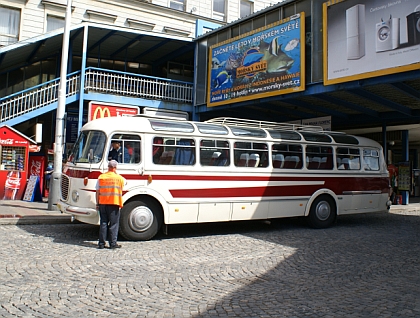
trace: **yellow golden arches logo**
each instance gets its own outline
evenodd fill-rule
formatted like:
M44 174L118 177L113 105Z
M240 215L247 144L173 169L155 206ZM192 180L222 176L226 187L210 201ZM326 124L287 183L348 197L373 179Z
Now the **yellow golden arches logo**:
M92 119L93 120L98 118L111 117L110 111L109 111L108 107L103 108L101 107L97 107L94 112Z

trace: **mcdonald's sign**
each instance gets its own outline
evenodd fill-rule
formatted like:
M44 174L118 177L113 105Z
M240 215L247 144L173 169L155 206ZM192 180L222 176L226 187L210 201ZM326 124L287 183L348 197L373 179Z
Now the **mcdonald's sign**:
M131 116L135 115L139 113L139 108L135 106L125 106L112 104L100 103L90 102L89 106L88 115L88 121L94 120L99 118L112 117L127 116Z
M101 106L97 107L96 108L93 114L92 120L99 118L110 117L111 117L111 115L108 107L99 107Z

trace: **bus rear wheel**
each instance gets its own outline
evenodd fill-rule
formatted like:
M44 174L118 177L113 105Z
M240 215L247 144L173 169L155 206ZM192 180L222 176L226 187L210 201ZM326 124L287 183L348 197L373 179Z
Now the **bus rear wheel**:
M120 224L120 234L125 238L129 240L140 241L149 240L154 237L161 227L162 221L161 211L156 204L152 202L136 201L125 204L121 211Z
M319 197L312 203L308 218L309 224L312 228L318 228L316 229L326 228L330 226L335 222L336 216L336 207L335 203L331 197L323 195Z

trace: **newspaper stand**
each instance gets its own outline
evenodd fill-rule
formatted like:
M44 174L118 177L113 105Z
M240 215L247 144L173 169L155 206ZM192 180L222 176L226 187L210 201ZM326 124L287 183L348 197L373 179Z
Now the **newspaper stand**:
M29 168L28 164L29 152L37 148L36 142L11 127L5 125L0 127L0 200L20 200L24 192L26 185L26 181L29 174L28 170Z

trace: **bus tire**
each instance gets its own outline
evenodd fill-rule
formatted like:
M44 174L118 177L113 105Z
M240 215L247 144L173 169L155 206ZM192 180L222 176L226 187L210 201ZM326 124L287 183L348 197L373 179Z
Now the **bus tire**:
M329 196L323 195L315 199L311 206L308 218L309 225L313 228L320 229L329 227L335 222L336 218L336 206L334 200Z
M161 227L162 221L162 214L161 209L153 202L133 201L128 203L121 209L120 224L120 234L128 240L139 241L144 241L149 240L155 236Z

